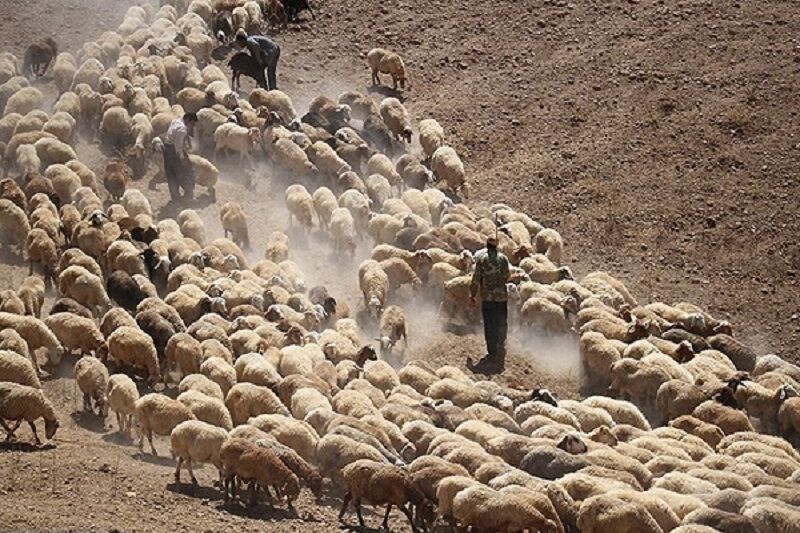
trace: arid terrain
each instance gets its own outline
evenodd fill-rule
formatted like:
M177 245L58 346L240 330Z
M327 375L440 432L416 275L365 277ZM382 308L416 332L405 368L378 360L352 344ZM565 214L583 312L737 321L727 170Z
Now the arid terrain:
M313 2L318 17L273 34L282 47L279 84L302 110L317 94L368 89L370 78L363 56L376 45L401 52L411 73L405 103L415 120L432 116L439 120L467 166L470 204L504 202L561 232L567 245L566 262L578 277L597 269L617 275L642 301L688 301L732 322L736 336L762 353L774 353L800 363L800 196L798 114L800 107L800 13L793 2L777 0L732 2L639 0L590 1L534 0L525 2L325 0ZM318 507L306 493L298 506L300 518L260 508L253 512L224 507L215 488L191 494L174 488L167 439L157 441L161 459L137 455L135 443L121 442L91 418L73 415L82 406L79 391L67 368L44 385L63 419L54 448L0 447L0 530L242 531L265 527L275 531L331 531L337 529L338 498ZM21 55L30 40L52 34L62 50L75 51L83 42L117 26L130 3L120 0L5 0L0 3L0 50ZM527 387L546 385L566 398L580 394L576 343L565 339L530 339L514 334L508 372L496 379ZM286 228L282 186L258 175L249 189L238 169L224 167L217 199L240 201L251 216L251 237L260 251L270 230ZM482 355L482 337L442 332L431 306L422 305L411 321L410 345L404 356L464 367L465 357ZM312 236L300 256L310 278L355 295L355 268L332 260L329 249ZM27 264L16 263L0 266L0 288L14 288L27 274ZM77 153L98 172L106 158L91 140L81 140ZM211 232L220 233L218 204L210 204L201 194L198 208ZM166 186L148 192L157 211L167 204ZM205 466L198 476L203 487L209 487L217 472ZM368 523L378 525L378 514L369 514ZM408 529L395 513L393 525Z

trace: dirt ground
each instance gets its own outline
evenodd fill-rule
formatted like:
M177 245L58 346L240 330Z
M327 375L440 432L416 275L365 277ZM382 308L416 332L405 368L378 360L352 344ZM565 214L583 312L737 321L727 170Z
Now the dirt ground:
M691 301L732 322L737 336L764 353L774 352L798 363L800 242L797 122L800 12L789 2L775 0L730 2L657 0L478 2L466 0L386 3L375 0L326 0L314 3L317 19L275 35L283 49L278 82L301 110L317 94L368 89L369 75L362 57L372 46L383 46L403 53L412 76L405 103L416 120L431 116L439 119L467 166L471 203L504 202L561 231L567 245L567 261L578 276L600 268L620 277L641 300ZM204 488L192 494L175 489L166 440L157 441L162 459L137 455L135 444L118 440L108 419L105 430L95 419L72 416L82 405L75 384L68 368L44 385L63 419L53 449L0 448L0 531L57 530L193 531L248 530L262 525L276 531L330 531L337 528L338 498L316 506L306 493L298 504L299 518L261 508L253 512L224 507L216 489ZM0 49L21 54L29 40L51 34L66 51L118 24L129 2L121 0L0 1ZM227 199L240 201L251 215L252 259L258 259L269 231L287 228L282 193L285 183L261 167L250 173L254 186L249 187L234 161L224 166L216 205L201 193L196 205L213 239L221 234L218 209ZM578 395L579 369L574 340L529 338L513 335L509 370L499 380L521 386L547 385L565 397ZM400 356L462 366L467 356L481 356L481 337L442 332L431 303L405 301L413 308L410 347ZM320 239L291 233L293 251L312 284L325 283L352 299L356 265L336 261ZM146 191L161 217L176 214L162 183L152 192L144 181L134 185ZM14 287L27 273L27 267L4 257L0 288ZM79 156L98 172L106 158L92 142L80 141ZM207 467L198 476L203 487L210 487L215 474ZM396 516L393 529L408 529Z

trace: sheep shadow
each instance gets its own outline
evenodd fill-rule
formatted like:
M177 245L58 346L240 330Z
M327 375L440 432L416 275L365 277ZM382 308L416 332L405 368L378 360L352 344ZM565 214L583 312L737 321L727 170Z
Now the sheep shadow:
M158 466L167 466L174 467L176 463L175 464L175 460L168 456L157 455L153 455L149 452L138 451L132 455L135 459L151 464ZM145 446L146 450L149 445L145 442Z
M368 88L368 93L373 94L377 94L384 97L393 97L398 99L401 103L405 102L406 98L403 91L386 86L382 85L373 85Z
M132 446L136 443L133 437L121 432L117 430L108 432L101 436L101 438L103 441L123 446Z
M40 445L29 442L22 442L14 440L16 441L6 441L0 442L0 453L13 452L19 452L30 453L41 452L51 450L56 448L55 444L50 442Z
M190 482L183 482L179 484L173 481L166 485L166 489L171 492L195 498L210 500L222 500L222 495L219 490L215 487L210 486L196 485Z
M106 419L100 418L96 413L80 410L74 412L70 415L72 419L79 427L95 433L106 433L105 420Z
M271 507L258 503L254 506L249 506L237 500L228 500L227 502L223 500L218 509L239 517L265 521L302 520L304 519L296 512L292 512L284 507Z

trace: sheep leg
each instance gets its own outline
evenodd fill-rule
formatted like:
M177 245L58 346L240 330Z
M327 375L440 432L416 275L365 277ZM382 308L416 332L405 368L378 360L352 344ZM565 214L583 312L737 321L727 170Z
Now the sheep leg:
M175 475L174 473L176 483L179 487L181 484L180 473L183 461L183 457L178 457L175 473Z
M388 523L389 516L392 508L392 504L388 504L386 510L382 524L383 529L387 530L387 532L389 528Z
M417 531L416 526L415 526L412 513L410 509L405 507L406 506L399 506L399 507L401 511L407 518L412 529L412 532L416 533ZM387 514L387 519L388 517L388 512Z
M248 487L249 497L249 506L251 507L255 506L256 502L256 484L255 480L251 480ZM271 496L267 499L271 502Z
M16 422L18 423L12 428L9 427L4 420L0 418L0 425L7 433L6 442L10 442L10 441L14 440L15 436L14 434L20 425L22 420Z
M187 459L186 462L187 468L189 472L191 480L193 485L198 485L198 482L193 472L192 467L192 463L191 459Z
M152 453L152 455L157 456L158 456L158 454L154 446L152 432L148 432L148 442L149 442Z
M92 411L91 400L89 394L84 394L83 399L83 403L84 411Z
M40 445L41 443L40 439L39 439L35 424L33 421L28 421L29 427L30 427L34 437L34 441L36 445ZM19 424L17 424L17 427L19 427Z
M339 521L342 521L343 517L347 510L347 508L352 498L352 496L350 492L348 492L344 497L342 506L338 517Z
M378 75L378 71L374 68L372 71L372 84L373 86L378 85L380 84L380 80Z
M361 502L360 498L354 500L356 511L359 522L360 527L365 527L365 523L362 515L361 508Z

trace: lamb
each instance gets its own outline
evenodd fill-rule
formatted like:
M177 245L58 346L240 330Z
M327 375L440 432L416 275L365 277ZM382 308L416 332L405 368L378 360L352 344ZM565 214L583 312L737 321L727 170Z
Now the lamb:
M372 84L376 85L380 84L379 73L390 74L392 78L393 85L393 89L397 90L398 82L402 90L404 89L407 78L404 62L401 57L397 54L381 48L374 48L367 53L367 62L372 74Z
M361 526L364 527L364 521L361 515L361 503L363 499L375 505L387 504L387 511L384 517L383 527L388 530L388 519L392 506L398 506L408 519L413 531L417 531L412 514L414 508L424 503L424 496L414 483L409 473L399 467L366 459L356 461L346 466L342 471L342 476L347 489L339 515L340 522L352 500ZM410 504L410 509L406 509L406 504Z
M196 420L190 409L180 402L158 393L152 393L144 396L135 402L135 416L137 431L139 435L139 450L142 451L145 437L147 437L153 455L158 455L152 440L153 433L160 435L169 435L178 424L188 420Z
M29 358L21 354L6 350L0 351L0 381L11 382L35 388L41 388L40 380L37 375L37 370Z
M388 306L383 311L380 322L380 333L379 340L381 350L387 354L390 354L395 344L402 338L406 346L408 345L406 322L405 315L401 307L395 306Z
M7 433L7 441L14 439L14 434L21 424L23 420L28 422L37 445L41 444L34 422L39 418L43 418L45 423L45 436L48 440L53 438L59 426L55 411L51 403L40 389L9 382L0 382L0 424ZM7 421L17 421L12 427L8 426Z
M196 185L198 185L206 188L208 192L210 201L215 203L216 199L215 187L218 181L219 171L216 166L206 159L196 154L189 154L189 160L192 165L194 173Z
M137 328L124 326L115 330L107 339L107 356L121 364L138 368L143 368L147 371L148 379L151 383L158 381L160 374L159 364L156 349L151 338L146 334Z
M364 303L373 319L377 319L385 306L388 293L390 289L390 281L388 276L379 262L372 260L368 260L359 265L359 286L364 299Z
M452 147L444 145L437 149L431 156L431 168L437 181L444 181L448 188L455 193L460 192L466 199L467 195L467 187L463 163L456 152Z
M313 228L313 208L314 204L313 199L304 186L299 184L294 184L286 188L285 195L285 200L287 208L289 212L289 224L291 227L293 219L297 220L307 233Z
M135 405L139 398L139 394L135 384L132 379L123 374L114 374L107 378L107 387L105 393L108 408L115 412L120 433L125 433L130 435L131 425L135 411Z
M231 414L234 425L246 423L252 417L256 417L263 414L277 414L289 416L289 410L281 403L279 398L268 388L244 382L233 386L227 394L226 399L226 405Z
M220 210L220 218L226 239L230 232L232 241L248 250L250 246L246 214L240 205L234 202L227 202Z
M100 330L91 318L86 318L70 313L56 313L49 316L45 319L45 323L58 339L64 349L70 352L76 351L82 354L97 353L103 345L105 340Z

